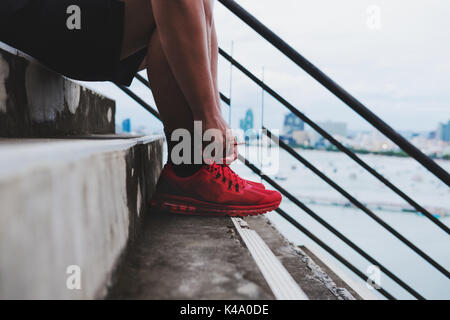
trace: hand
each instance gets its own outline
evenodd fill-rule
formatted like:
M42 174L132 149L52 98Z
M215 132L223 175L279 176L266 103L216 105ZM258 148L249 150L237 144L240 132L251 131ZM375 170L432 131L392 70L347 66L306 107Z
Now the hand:
M213 133L214 141L212 145L211 142L206 141L206 145L210 145L212 146L207 146L204 150L206 154L207 154L215 148L217 149L222 145L222 150L221 154L214 155L211 159L219 163L225 163L229 164L236 160L238 155L238 151L236 139L233 135L231 130L228 125L225 121L222 116L216 116L203 121L202 124L202 128L204 133L210 129L215 129L219 132L209 131Z

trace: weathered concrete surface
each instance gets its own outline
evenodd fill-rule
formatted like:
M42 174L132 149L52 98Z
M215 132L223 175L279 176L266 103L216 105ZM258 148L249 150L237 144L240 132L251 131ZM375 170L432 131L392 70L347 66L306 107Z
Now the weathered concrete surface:
M192 217L152 211L146 219L143 234L136 248L124 260L120 276L108 295L108 299L275 299L271 291L247 249L243 245L230 218L214 217Z
M298 283L310 300L352 300L361 298L350 286L341 279L327 266L318 258L314 255L305 247L296 247L285 239L275 228L265 216L259 216L255 217L247 217L246 220L250 227L258 233L292 276Z
M30 58L5 46L0 45L0 137L56 137L72 135L115 133L115 102L77 84L46 68Z
M230 218L224 217L192 217L152 211L144 223L143 235L136 247L125 258L118 278L108 295L107 299L274 299L273 294L235 228ZM354 291L334 275L331 277L303 252L303 254L288 242L270 225L264 217L245 217L251 228L259 234L308 296L312 300L330 300L359 298Z
M103 298L112 273L127 244L133 243L139 234L141 218L147 213L149 198L152 194L162 166L162 138L144 138L137 139L101 140L35 140L31 139L19 140L8 139L0 140L0 299L84 299ZM65 284L69 276L66 271L71 264L81 267L81 290L69 290Z

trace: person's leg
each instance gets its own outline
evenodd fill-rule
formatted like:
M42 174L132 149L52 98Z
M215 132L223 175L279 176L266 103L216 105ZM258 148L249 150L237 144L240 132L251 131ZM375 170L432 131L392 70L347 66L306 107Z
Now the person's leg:
M171 142L171 133L175 130L180 128L187 129L192 135L193 129L193 117L191 109L173 73L163 49L159 34L155 29L155 27L151 2L147 0L126 0L125 28L122 54L124 58L128 55L132 54L142 48L145 43L148 48L147 56L142 66L147 68L148 76L155 101L163 123L168 143L169 155L171 155L171 151L176 142ZM193 173L199 169L200 166L188 165L181 165L175 166L178 175L188 175ZM147 6L150 13L150 19L147 21L141 17L149 14L139 6ZM146 32L140 31L140 28L154 30L149 38ZM194 160L192 156L191 164ZM171 162L170 156L168 161ZM144 5L143 1L147 1Z
M190 130L193 125L193 119L191 110L172 72L161 44L159 33L156 29L156 25L151 0L122 0L125 4L125 20L123 46L121 55L123 59L133 54L146 47L148 48L147 55L139 70L147 69L148 77L151 84L151 89L155 99L158 110L165 128L165 132L168 133L178 128L184 128Z
M187 129L192 133L193 120L196 119L195 110L203 108L208 112L219 115L221 120L217 86L217 54L214 49L217 45L212 21L207 22L208 11L187 14L190 18L177 16L190 9L182 6L173 16L164 17L163 28L182 28L184 31L172 38L171 31L159 32L160 25L155 11L156 28L151 36L146 60L149 78L155 100L165 127L168 140L172 131L179 128ZM214 163L210 165L201 165L194 175L190 174L181 176L173 169L173 165L165 166L161 174L156 192L153 197L151 203L154 208L184 214L219 215L238 215L242 216L260 214L275 209L281 201L281 197L276 191L269 191L249 183L238 176L227 166L219 166ZM150 3L167 3L183 5L202 3L207 8L201 0L154 0ZM203 58L189 57L196 46L205 46L202 50ZM132 41L124 41L130 53L140 46L133 46ZM202 65L199 70L183 63ZM194 30L197 24L203 25L206 29ZM200 105L193 108L193 101L197 101ZM204 36L194 35L196 31ZM180 40L181 33L185 39ZM178 47L176 41L182 42ZM193 43L185 41L189 38ZM194 22L189 19L200 20ZM189 75L179 74L185 72Z
M199 120L207 120L216 117L216 104L214 92L214 86L210 66L208 32L208 26L211 24L212 14L206 11L205 6L210 0L183 0L171 1L151 0L154 15L157 28L156 32L159 34L163 50L176 79L188 102L193 113L194 119Z
M201 168L202 164L194 165L194 150L191 144L191 156L188 164L183 164L173 165L176 161L172 157L172 151L177 142L171 140L172 133L177 129L186 129L192 136L194 120L190 107L180 88L170 67L162 48L159 35L156 31L152 36L149 47L147 57L147 70L152 92L164 126L168 149L168 162L172 164L176 174L180 176L188 176L193 174Z
M156 24L156 31L159 36L164 53L175 78L187 102L192 113L193 119L202 121L203 131L210 129L218 129L222 134L219 138L222 145L233 142L231 134L228 130L228 126L221 115L216 97L216 90L211 69L211 53L210 39L213 22L212 4L210 0L189 0L167 1L152 0L152 6Z
M211 60L211 69L214 85L215 92L215 96L217 101L218 114L222 114L221 105L221 101L219 88L218 81L218 65L219 49L215 25L213 20L211 31L211 39L210 46L211 54L210 52ZM226 161L229 162L234 161L238 156L238 149L237 145L231 145L229 150L227 151L228 155ZM236 143L236 141L233 137L232 143Z
M211 71L211 40L213 24L213 16L211 0L182 0L172 1L148 0L150 5L147 10L142 10L142 0L125 0L126 6L125 29L124 48L122 52L123 58L143 48L142 40L148 37L149 32L140 30L155 30L152 32L158 34L162 50L176 83L180 88L194 120L202 121L203 131L212 128L222 131L221 142L224 146L228 135L228 142L232 142L231 132L227 132L228 127L221 115L219 102L216 95L217 87ZM180 123L172 120L179 117L177 112L180 107L172 103L168 110L163 106L159 106L164 112L175 116L167 116L164 125L168 128L173 128ZM159 85L154 81L160 81L154 76L152 83L154 93L160 96L171 95L172 87L163 88L163 84ZM193 128L191 124L183 126L187 129ZM144 14L148 14L148 21L143 18ZM151 57L147 56L147 65Z
M170 141L170 134L175 130L181 128L186 129L191 133L193 129L193 116L191 110L187 101L177 82L164 53L158 32L155 32L152 36L149 47L147 57L147 70L152 92L163 123L168 142Z
M149 79L153 95L164 126L170 152L172 146L170 139L171 132L179 128L183 128L192 132L193 128L193 118L191 110L171 70L166 57L163 51L158 32L156 32L156 25L150 0L124 0L125 6L125 20L123 44L121 56L123 59L148 46L148 53L139 70L147 69ZM187 170L184 165L183 170Z
M218 82L218 53L219 55L217 36L214 21L213 23L211 33L211 69L214 85L214 86L215 95L217 102L218 111L221 112L221 103Z

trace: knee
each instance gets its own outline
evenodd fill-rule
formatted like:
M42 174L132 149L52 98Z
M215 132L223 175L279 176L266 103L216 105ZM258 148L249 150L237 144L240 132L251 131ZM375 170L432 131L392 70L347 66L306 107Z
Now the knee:
M207 25L211 26L213 22L213 16L214 0L176 0L164 2L167 0L159 0L164 3L160 10L169 9L173 9L180 12L185 11L189 12L190 14L194 13L203 14L205 15ZM157 0L153 0L153 7L158 4Z

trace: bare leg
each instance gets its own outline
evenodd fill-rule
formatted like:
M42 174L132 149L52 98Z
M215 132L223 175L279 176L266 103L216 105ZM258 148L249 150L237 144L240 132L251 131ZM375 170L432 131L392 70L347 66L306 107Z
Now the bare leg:
M218 64L219 50L217 37L214 20L211 29L210 42L211 48L210 46L211 54L210 52L211 60L211 69L214 86L215 95L217 103L217 112L222 115L220 94L218 82ZM227 156L225 160L228 164L229 163L237 159L238 155L238 149L237 145L232 144L231 146L228 146L229 150L227 150ZM236 140L232 137L231 141L233 144Z
M217 42L213 23L212 8L210 0L181 0L173 1L151 0L149 8L142 5L142 0L125 0L127 8L126 12L124 48L122 53L124 58L142 48L142 39L147 38L150 29L151 38L147 58L148 73L151 80L153 92L167 132L179 128L186 128L192 132L192 120L201 120L204 130L211 128L219 129L222 133L223 144L228 135L228 126L221 116L217 80ZM147 15L147 20L143 19L142 15ZM141 10L146 7L150 11ZM233 140L228 136L228 142Z
M124 39L123 58L141 48L140 39L148 37L147 30L154 30L146 43L148 50L146 62L153 93L167 134L178 128L185 128L192 132L193 120L202 120L206 129L214 128L226 131L227 125L221 116L217 78L217 40L212 19L212 14L209 10L210 0L151 0L153 10L149 12L142 11L127 14L125 26L129 38ZM205 203L220 203L223 208L223 214L227 214L227 207L236 212L236 204L246 214L255 214L255 206L247 204L249 199L257 203L262 213L274 209L274 205L281 200L281 195L277 192L265 190L263 186L242 180L227 166L212 165L206 168L201 164L199 169L202 176L193 176L190 172L186 176L192 176L186 180L169 174L163 175L160 185L152 202L154 207L166 210L170 207L178 213L192 214L192 210L205 212L209 211L209 206L202 207L197 205L199 199L191 194L201 195ZM130 19L142 20L134 16L143 13L155 18L142 22L144 31L140 31ZM183 166L173 166L176 175L180 176ZM124 0L127 2L136 2L144 0ZM192 170L194 166L190 165L185 169ZM173 200L175 194L181 201ZM188 213L184 208L190 208Z
M218 53L219 55L217 36L214 21L213 23L211 33L211 48L210 46L211 54L211 69L214 86L215 95L217 102L218 112L221 113L221 103L218 82Z
M152 91L157 104L158 110L161 116L166 132L170 132L178 128L185 128L190 130L193 125L193 118L191 110L171 70L166 57L163 51L158 32L156 32L156 25L150 0L124 0L125 4L125 26L122 52L121 57L125 58L140 50L145 47L148 47L148 51L147 56L143 62L140 69L147 69L150 82L152 86Z
M190 107L177 82L163 51L158 32L154 32L151 39L147 56L148 77L151 84L153 96L165 127L166 134L169 134L173 131L179 128L183 128L192 132L193 128L193 116ZM170 135L167 139L169 141Z
M228 130L228 126L222 117L216 96L216 88L211 69L211 40L213 21L212 2L208 0L186 0L168 1L152 0L152 6L156 24L156 31L159 35L164 53L171 69L192 111L193 119L202 121L204 131L208 129L218 129L222 134L220 143L225 146L225 143L231 144L235 141ZM234 146L227 145L228 149L233 157Z
M208 44L208 28L212 20L212 12L206 12L205 5L209 3L209 0L183 0L171 1L151 0L154 15L163 50L180 87L189 103L191 109L193 113L194 119L203 120L207 120L216 117L216 104L213 81L210 66L210 62Z

